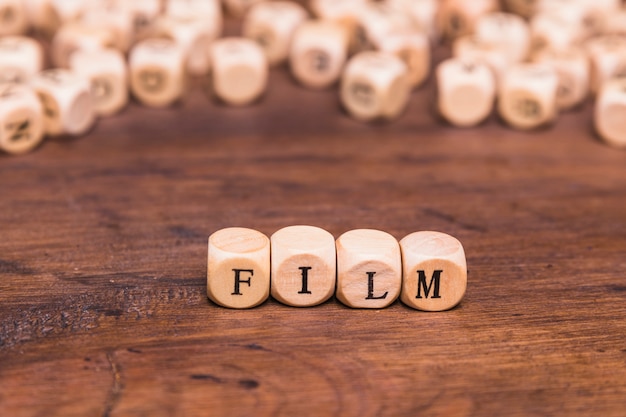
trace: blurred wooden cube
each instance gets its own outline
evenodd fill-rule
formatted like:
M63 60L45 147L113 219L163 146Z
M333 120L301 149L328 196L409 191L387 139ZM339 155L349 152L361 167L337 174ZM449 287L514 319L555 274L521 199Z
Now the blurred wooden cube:
M242 31L244 36L254 40L261 46L267 58L270 65L277 65L287 60L294 32L308 17L306 10L301 6L295 3L286 1L274 1L272 2L262 2L252 6L246 15L243 24Z
M152 107L166 107L181 99L185 93L186 85L186 57L183 49L172 40L164 39L147 39L134 46L130 52L129 61L130 84L133 95L143 104Z
M444 61L438 65L436 72L438 95L437 101L439 113L453 125L463 127L474 126L485 120L492 112L494 105L496 93L495 79L492 72L486 64L474 61L453 58Z
M42 70L43 66L43 51L41 45L33 39L21 36L7 36L0 38L0 83L5 83L9 82L22 83L27 82L36 74Z
M497 83L501 80L512 64L510 59L502 48L498 46L485 43L473 35L458 37L453 43L452 52L453 57L463 60L473 61L486 64L490 68L494 75Z
M527 24L521 17L509 13L497 12L492 12L483 15L478 18L475 23L475 35L478 40L486 44L500 48L509 58L512 63L521 62L527 58L530 50L530 32Z
M501 117L512 127L523 130L536 128L551 122L557 115L556 95L558 84L558 78L556 73L551 67L541 64L517 64L509 69L500 83L498 97L498 111Z
M44 127L42 110L42 106L36 94L32 89L25 85L11 84L0 84L0 150L12 154L23 154L29 152L39 145L43 139L44 133Z
M105 27L89 25L77 22L65 24L57 31L53 39L51 47L52 53L52 60L55 66L61 68L68 68L71 55L78 50L90 50L115 47L115 37L112 31Z
M366 121L378 119L392 119L398 117L406 107L411 89L407 74L407 67L400 58L388 53L372 51L364 51L351 58L342 77L340 92L341 102L351 116L359 120Z
M90 90L95 112L101 116L108 116L119 112L125 107L128 101L129 89L126 62L122 53L114 49L101 49L103 50L83 51L79 51L73 54L70 60L70 67L73 72L85 78L89 81L91 86Z
M45 70L33 77L31 84L38 95L43 108L45 133L52 135L58 135L62 134L77 135L86 133L93 125L95 121L95 114L92 99L90 93L90 86L87 80L70 71L62 69Z
M223 38L213 43L211 48L212 74L212 85L214 94L225 102L232 105L243 105L248 104L259 98L267 88L269 68L267 60L260 46L255 42L249 39L232 37L233 38Z
M608 81L601 88L596 99L594 111L594 123L596 131L601 138L607 143L615 147L626 148L626 79L622 78Z
M405 64L407 68L407 75L409 83L413 87L420 85L426 80L430 71L431 59L430 42L425 34L417 31L412 31L406 32L392 32L379 42L379 50L393 54L400 58Z
M291 71L295 79L304 86L315 89L321 89L329 87L339 79L347 58L348 46L348 32L342 24L332 21L313 20L305 22L295 31L292 41L289 59Z
M591 70L591 90L594 94L597 93L605 82L611 79L616 78L626 77L626 38L614 35L607 35L590 39L585 45L590 60Z

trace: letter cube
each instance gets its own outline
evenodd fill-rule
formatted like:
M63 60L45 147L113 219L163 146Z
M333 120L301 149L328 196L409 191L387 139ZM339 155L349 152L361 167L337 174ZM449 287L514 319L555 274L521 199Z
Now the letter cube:
M264 2L256 4L249 10L245 17L242 30L245 37L255 40L262 48L267 58L270 65L276 65L285 61L288 56L292 38L295 31L308 17L306 10L301 6L295 3L286 1L275 1L273 2Z
M411 88L407 75L407 68L403 61L394 55L382 52L364 51L354 56L349 62L342 78L340 94L342 104L350 114L358 120L367 121L378 119L392 119L398 117L407 105Z
M89 80L91 86L90 90L95 111L98 115L105 116L112 115L122 110L126 105L128 101L128 87L126 62L122 53L114 49L100 49L102 50L84 51L78 51L71 56L70 61L70 67L72 71L80 76Z
M513 127L519 129L532 129L551 122L557 114L556 95L558 84L558 79L554 70L548 66L540 64L518 64L510 68L500 83L498 95L498 111L503 120Z
M401 297L401 301L410 307L421 310L430 311L441 311L450 309L456 306L464 296L467 285L467 270L465 254L463 247L457 239L444 233L428 231L411 233L400 241L403 261L403 281Z
M441 115L453 125L462 127L475 126L484 120L491 114L495 100L496 89L494 76L486 64L472 61L452 58L442 62L438 66L436 72L438 91L438 109Z
M279 230L271 236L271 295L277 300L288 305L300 307L314 306L322 303L329 299L334 294L336 285L336 253L334 236L324 230L316 227L304 226L290 226Z
M620 36L610 35L593 38L586 43L586 47L590 61L591 69L591 91L596 94L605 82L613 78L626 77L626 39Z
M129 8L123 6L115 3L111 4L107 3L103 3L96 6L90 7L83 12L79 21L83 25L95 28L99 28L98 30L110 33L112 43L114 48L126 53L135 41L135 26L134 17Z
M531 41L531 52L535 52L544 49L560 50L569 48L573 45L582 40L582 33L579 27L570 23L560 20L557 15L550 13L541 13L534 16L530 21L529 25Z
M407 75L409 83L413 87L420 85L427 77L429 73L431 64L430 42L424 33L416 31L411 31L407 32L393 32L384 37L379 43L379 50L391 53L402 59L407 68Z
M400 294L402 275L402 270L400 249L397 240L386 232L368 229L360 229L346 232L336 240L337 260L337 284L336 297L344 304L353 308L383 308L393 303Z
M371 2L357 9L357 37L364 38L360 40L361 48L355 52L368 49L380 49L381 45L387 36L393 33L409 32L419 30L413 22L408 14L385 3Z
M439 35L436 23L436 18L439 5L439 0L387 0L386 3L407 14L413 21L414 25L427 35L431 41L436 41Z
M227 228L215 232L209 237L208 244L207 291L208 298L221 306L238 309L254 307L262 303L269 297L270 287L270 240L263 234L254 230L243 228Z
M368 4L368 0L311 0L309 4L310 8L315 16L322 20L335 22L341 25L346 32L349 45L349 52L354 53L362 51L368 46L364 31L359 27L358 23L360 16L360 11Z
M63 68L69 68L69 60L72 54L78 50L90 50L115 47L115 38L112 31L100 26L90 26L77 22L71 22L63 25L56 33L52 41L51 49L52 51L52 60L56 67Z
M530 46L530 31L527 24L521 17L509 13L497 12L493 12L485 14L478 18L475 24L475 34L477 39L487 44L500 48L508 57L511 63L524 61L529 54Z
M610 80L603 85L596 99L594 114L594 122L595 128L599 136L607 143L613 146L624 148L626 147L626 79L622 78L620 79Z
M0 36L20 35L25 34L28 29L29 24L26 10L22 0L0 0Z
M212 84L214 94L226 103L233 105L244 105L252 102L261 96L267 87L269 69L267 60L260 46L249 38L223 38L213 43L210 53L212 64Z
M588 57L582 49L573 47L562 49L544 49L533 54L533 62L546 64L554 69L558 77L558 84L556 96L556 104L559 109L569 109L583 102L588 95L589 89L590 74Z
M473 35L458 37L453 43L452 52L453 57L469 61L486 64L490 68L494 75L498 84L511 65L510 59L503 50L496 46L490 45L482 41Z
M43 66L43 52L39 43L32 39L20 36L7 36L0 38L0 83L7 82L13 82L20 83L29 81L33 76L42 70Z
M0 150L4 151L11 154L22 154L30 151L36 147L43 139L44 130L42 108L40 101L34 91L25 85L11 84L0 85Z
M464 0L441 0L437 18L438 24L444 36L449 39L454 39L460 36L469 34L473 32L475 23L481 15L494 11L498 9L498 5L496 0L474 0L470 1Z
M313 20L304 23L295 31L292 41L289 60L292 73L295 79L306 87L317 89L327 88L338 80L347 58L348 40L348 30L338 22Z
M131 91L136 98L145 105L152 107L166 107L181 99L185 92L186 80L186 64L184 50L172 40L164 39L147 39L134 46L130 53L129 62L129 67Z
M95 114L88 81L70 71L61 69L54 69L41 72L33 78L31 85L38 95L43 107L45 133L52 135L68 134L73 135L79 135L87 132L95 122Z

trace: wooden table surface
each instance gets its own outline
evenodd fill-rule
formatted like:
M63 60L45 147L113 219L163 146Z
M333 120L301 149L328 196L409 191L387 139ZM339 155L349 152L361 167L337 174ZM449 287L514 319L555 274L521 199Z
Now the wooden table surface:
M272 71L269 91L261 103L241 110L218 105L196 87L181 106L163 111L132 105L119 116L101 120L87 137L51 139L29 156L0 158L0 416L433 416L624 416L626 412L626 152L603 145L591 132L591 104L560 116L553 127L530 133L512 131L493 118L475 129L454 129L437 120L432 114L433 82L415 92L406 113L392 124L363 125L341 113L336 91L312 92L295 86L285 68ZM383 310L352 310L333 300L312 309L290 308L272 300L253 310L236 311L215 306L206 297L207 236L222 227L245 226L270 234L284 226L309 223L327 229L336 237L352 228L378 228L400 238L417 230L439 230L459 238L466 248L469 272L468 290L462 303L450 312L428 313L411 310L398 302Z

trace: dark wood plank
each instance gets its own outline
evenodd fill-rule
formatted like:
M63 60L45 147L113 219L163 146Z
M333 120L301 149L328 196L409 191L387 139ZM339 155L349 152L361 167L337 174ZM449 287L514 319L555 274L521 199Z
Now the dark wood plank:
M50 140L32 155L0 159L0 416L286 416L303 415L372 416L423 415L447 416L536 415L623 416L626 399L626 153L605 146L592 135L590 124L591 104L561 116L553 126L530 134L509 130L493 118L478 128L461 130L446 126L431 115L432 82L414 94L407 112L393 124L362 125L340 112L336 91L310 92L295 86L284 68L272 72L270 89L261 104L236 110L209 101L198 87L183 105L163 111L132 106L117 117L101 120L88 137ZM465 245L470 273L468 291L462 305L447 313L414 312L399 303L380 311L350 310L334 300L311 309L289 308L271 300L252 311L232 311L215 306L206 299L206 239L214 230L229 226L249 226L268 234L291 224L314 224L338 235L353 228L373 227L400 237L417 230L438 230L457 236Z

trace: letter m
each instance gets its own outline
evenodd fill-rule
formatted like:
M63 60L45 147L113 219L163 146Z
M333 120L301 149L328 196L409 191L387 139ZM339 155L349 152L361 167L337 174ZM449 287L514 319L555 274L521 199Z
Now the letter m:
M429 283L426 283L426 274L424 270L417 270L418 278L417 299L428 298L432 288L433 292L431 299L441 298L439 293L440 285L440 279L442 270L434 270ZM424 295L422 298L422 290L423 289Z

